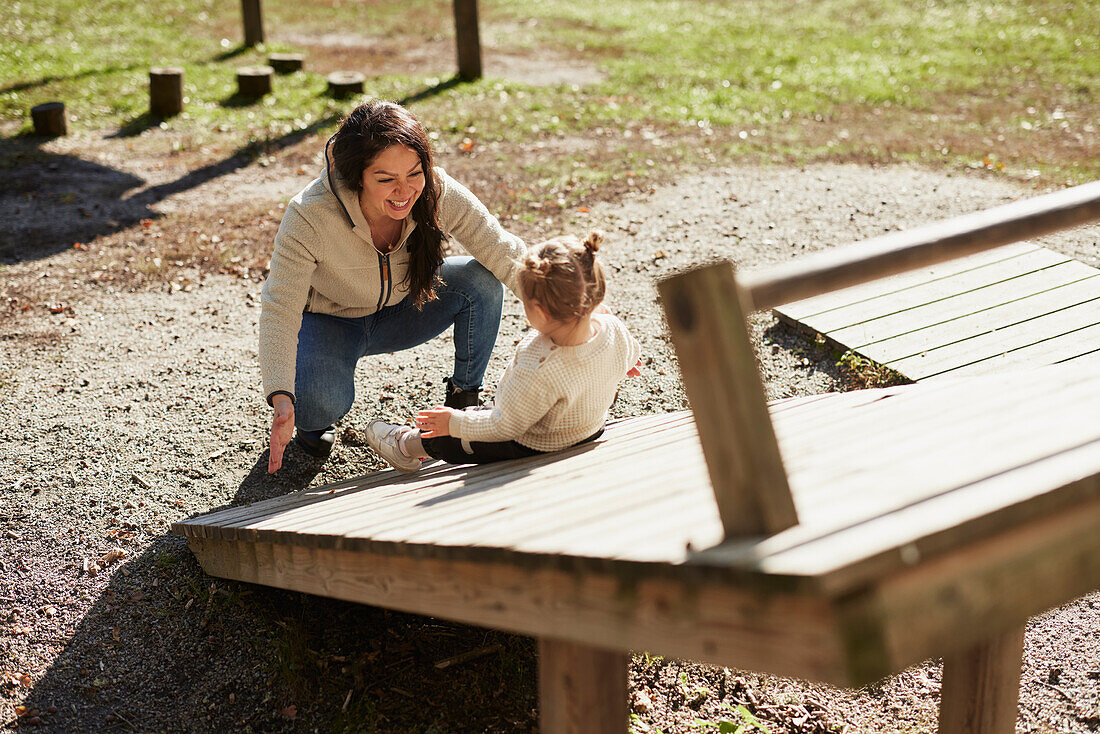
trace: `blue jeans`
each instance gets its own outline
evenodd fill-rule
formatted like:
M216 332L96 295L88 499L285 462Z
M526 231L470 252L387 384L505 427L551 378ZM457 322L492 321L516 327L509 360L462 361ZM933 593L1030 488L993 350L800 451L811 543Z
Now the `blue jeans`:
M332 425L349 411L354 401L354 371L359 360L366 355L396 352L425 343L454 325L455 362L452 386L465 390L480 388L498 334L502 313L503 285L483 266L470 256L446 257L439 272L446 285L437 287L437 299L425 304L419 312L408 297L369 316L349 318L304 312L300 330L296 363L295 398L295 423L300 431L318 432Z

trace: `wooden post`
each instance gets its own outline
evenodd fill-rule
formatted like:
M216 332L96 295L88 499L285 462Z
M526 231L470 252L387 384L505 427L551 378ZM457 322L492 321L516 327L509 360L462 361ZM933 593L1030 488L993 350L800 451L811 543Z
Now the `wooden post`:
M666 279L658 285L686 389L700 437L726 538L775 533L799 523L765 400L763 385L747 328L745 303L731 263L725 262L706 266Z
M61 102L49 102L32 107L31 114L35 135L47 137L55 137L67 135L67 120L65 104Z
M264 37L262 17L261 0L242 0L242 10L244 30L244 42L246 46L254 46L264 42Z
M350 71L336 71L328 75L328 91L330 95L338 99L344 98L358 94L362 94L364 90L364 75L358 72Z
M150 107L150 114L157 117L170 117L180 113L183 108L183 87L182 83L184 70L178 67L159 67L151 69L149 73Z
M1018 697L1025 628L1023 626L970 649L944 656L943 678L939 719L939 734L1014 734L1017 717Z
M459 77L466 81L471 81L482 77L482 66L479 33L477 0L454 0L453 5L456 33L456 39L458 70Z
M238 94L243 97L258 98L272 92L272 79L273 69L269 66L255 66L253 67L243 67L237 70Z
M287 74L299 71L303 69L303 55L295 53L271 53L268 58L268 63L274 70L277 74Z
M628 654L547 638L539 638L539 681L540 731L544 734L622 734L629 727L628 706Z

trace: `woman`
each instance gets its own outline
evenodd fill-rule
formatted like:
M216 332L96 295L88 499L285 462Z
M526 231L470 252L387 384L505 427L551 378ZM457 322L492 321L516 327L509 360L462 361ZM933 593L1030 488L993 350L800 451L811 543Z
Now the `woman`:
M422 344L454 325L455 363L453 376L447 379L446 405L459 409L475 404L500 325L504 284L516 293L516 278L526 252L524 242L507 232L470 192L432 164L431 146L421 125L405 108L392 103L372 100L351 112L326 147L326 170L291 200L277 233L268 277L263 289L259 334L259 357L265 395L273 410L268 473L280 469L284 451L292 436L301 449L316 457L328 456L334 441L334 423L349 411L354 399L354 371L358 360L367 355L392 352ZM474 256L443 257L444 240L448 234Z

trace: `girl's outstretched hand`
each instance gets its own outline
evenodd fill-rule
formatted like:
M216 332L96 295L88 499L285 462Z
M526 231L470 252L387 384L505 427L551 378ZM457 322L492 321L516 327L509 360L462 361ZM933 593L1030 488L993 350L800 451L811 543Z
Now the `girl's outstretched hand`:
M451 416L455 411L447 407L438 407L432 409L422 410L418 412L416 423L421 433L422 438L449 436L449 423Z

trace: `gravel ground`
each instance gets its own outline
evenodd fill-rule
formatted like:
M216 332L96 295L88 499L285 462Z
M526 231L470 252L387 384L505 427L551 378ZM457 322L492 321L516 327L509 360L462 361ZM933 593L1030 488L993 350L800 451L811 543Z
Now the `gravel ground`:
M191 515L353 477L380 467L358 433L372 417L406 420L417 407L438 401L452 346L446 336L405 354L365 361L357 376L358 401L342 425L341 443L328 462L317 462L292 449L279 476L265 475L268 413L260 395L255 351L260 285L255 279L188 273L185 288L118 290L86 276L79 251L64 249L47 258L17 263L4 271L10 284L45 279L61 308L10 312L0 341L0 725L54 731L339 731L358 715L380 731L530 731L535 723L530 640L205 577L182 541L168 534L169 523ZM644 345L645 374L625 384L614 412L622 416L678 410L686 403L653 286L655 278L700 262L725 256L744 268L773 263L810 251L1009 201L1025 191L983 174L951 175L914 169L824 165L810 168L739 168L692 176L572 215L566 230L604 229L611 303ZM746 705L774 732L934 732L940 673L935 660L857 692L677 661L639 656L631 668L635 731L690 732L696 718L717 719L721 703ZM1100 730L1100 596L1095 594L1033 620L1028 628L1018 732L1094 732ZM769 399L843 389L845 382L829 353L759 314L753 322ZM264 178L273 206L302 185L297 171L273 182L253 166L157 201L164 210L225 196L245 177ZM1092 227L1042 241L1094 266L1100 264L1100 230ZM490 377L498 375L525 325L518 302L509 299ZM485 644L509 651L442 677L431 662ZM529 239L556 233L538 222L516 230ZM704 684L712 694L699 702L688 693ZM308 651L296 665L288 649L299 644ZM527 661L508 671L500 661Z

